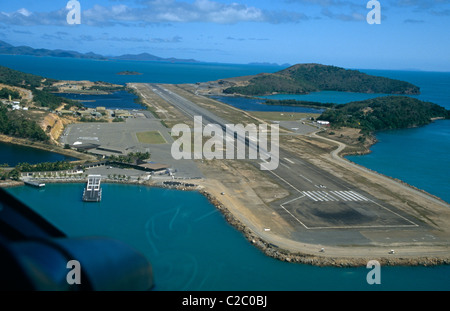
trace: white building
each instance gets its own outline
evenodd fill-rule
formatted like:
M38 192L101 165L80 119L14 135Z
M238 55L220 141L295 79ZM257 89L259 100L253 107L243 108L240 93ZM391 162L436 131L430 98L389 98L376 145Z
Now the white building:
M319 120L316 122L320 125L330 125L330 122L328 121L323 121Z

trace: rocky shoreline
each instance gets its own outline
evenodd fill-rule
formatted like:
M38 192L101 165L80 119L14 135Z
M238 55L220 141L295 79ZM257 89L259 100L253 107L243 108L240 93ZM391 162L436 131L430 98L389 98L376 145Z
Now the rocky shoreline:
M135 182L106 180L105 183L114 183L140 185L153 187L174 189L182 191L197 191L208 199L208 201L218 209L222 214L227 222L237 230L242 233L248 241L266 255L280 261L324 267L365 267L369 261L375 258L346 258L332 257L290 252L264 240L246 226L225 207L219 200L204 189L198 189L198 186L192 187L192 184L186 184L182 182L177 186L169 186L152 182ZM388 258L384 257L375 259L379 261L382 266L429 266L450 265L450 256L447 258L427 257L409 258ZM11 187L23 185L23 182L10 183L0 184L0 188L7 186ZM77 181L48 180L49 183L76 183Z
M200 193L206 197L224 216L227 222L243 234L248 241L268 256L278 260L293 263L305 264L324 267L326 266L343 267L365 267L370 260L375 258L344 258L320 256L298 253L293 253L287 250L282 249L273 244L269 243L261 238L255 233L247 227L238 219L216 198L205 190L200 190ZM383 258L376 259L384 266L429 266L450 265L450 258L423 257L417 258Z

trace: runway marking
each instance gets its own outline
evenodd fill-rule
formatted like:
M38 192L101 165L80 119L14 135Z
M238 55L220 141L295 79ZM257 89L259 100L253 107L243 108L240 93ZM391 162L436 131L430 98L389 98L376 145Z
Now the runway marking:
M347 193L349 192L343 191L339 192L345 197L346 197L348 201L355 201L355 199L351 196Z
M418 227L418 225L380 205L375 202L368 200L368 202L373 203L395 214L401 218L408 221L411 225L366 225L332 226L327 226L309 227L304 223L297 217L286 208L285 205L289 204L302 198L307 197L317 202L323 201L319 199L318 193L313 191L302 191L303 195L301 196L280 204L280 207L287 213L297 222L302 225L305 229L310 230L333 229L359 229L382 228L403 228ZM325 193L326 195L331 196L329 193ZM333 197L334 199L339 200Z
M283 206L286 204L288 204L295 201L300 199L306 196L305 195L304 193L302 196L291 200L286 202L282 204L280 204L280 207L284 210L299 223L307 229L311 229L309 228L295 216L288 210Z
M358 198L353 195L350 192L346 191L348 192L344 192L343 195L347 196L351 201L360 201L362 200Z
M308 197L313 198L314 201L323 201L322 199L318 198L319 197L313 195L311 192L308 191L303 193L306 194Z
M329 197L331 201L338 201L338 199L337 199L330 194L330 193L323 191L324 195L328 197L328 199Z
M343 201L347 201L346 197L343 196L337 192L332 192L333 196L334 194L338 199L342 199Z
M364 201L364 199L362 197L351 191L347 193L348 195L353 197L357 200L360 201Z
M305 192L303 193L312 199L317 202L318 200L313 197L307 193Z
M296 163L287 158L284 158L286 161L292 164L294 164Z
M368 199L362 195L354 191L334 191L330 193L325 191L302 191L303 196L287 201L279 206L290 215L297 222L302 225L305 229L309 230L332 229L358 229L381 228L405 228L418 227L418 225L404 217L379 204L378 203ZM400 225L402 224L394 225L365 225L331 226L327 226L309 227L284 206L288 204L298 200L305 197L307 197L315 202L322 203L328 202L339 201L349 201L365 203L373 203L381 208L390 212L394 214L400 218L410 223L411 224ZM350 192L351 192L352 196L350 196Z
M313 183L311 180L300 174L298 175L311 183Z
M273 170L269 170L267 171L271 173L284 182L288 185L295 190L300 193L302 193L302 191L301 191L295 187L287 181L281 177L277 174L272 171ZM264 163L259 164L262 166L264 166ZM266 163L267 163L267 161L263 161Z
M337 191L331 191L332 194L336 196L340 199L344 201L348 201L349 200L348 197L345 196L341 193Z
M158 90L157 94L169 103L185 113L186 115L191 116L191 114L181 107L181 105L175 104L169 99L170 97ZM373 200L368 200L368 202L371 202L384 209L390 212L407 221L417 227L418 225L386 207L381 205ZM267 170L272 174L296 191L303 194L302 192L286 180L281 177L275 173L271 170ZM170 95L180 100L180 98L183 102L187 102L189 106L191 103L187 100L176 93L170 92ZM298 222L304 226L305 228L310 229L291 213L282 205L280 206ZM323 172L313 167L309 166L309 168L317 174L327 178L329 177L323 173ZM343 183L339 182L340 185L350 191L353 190L347 186ZM342 195L338 195L337 193L332 193L341 198L345 201L349 200L353 200L355 199L343 199ZM401 226L368 226L371 227L403 227ZM300 175L304 179L312 183L312 181L304 176ZM338 228L356 228L354 227L335 227ZM365 225L360 228L367 228ZM411 225L405 225L406 228ZM326 228L333 228L331 227L323 227ZM350 196L344 196L347 198Z
M360 197L365 201L369 201L367 198L361 195L360 194L353 191L350 192Z
M280 164L287 168L291 168L285 164L281 162L280 163Z
M403 219L412 224L408 226L419 227L419 225L410 220L405 217L404 217L393 211L378 203L372 200L369 200L369 202L371 202L382 208L386 210Z
M323 197L319 192L312 191L308 193L310 193L310 194L316 197L321 201L329 201L324 198Z
M373 225L363 226L365 225L357 226L359 225L353 226L327 226L313 227L309 227L304 223L297 217L287 209L284 205L291 203L305 197L308 197L316 202L320 201L313 196L311 191L304 191L302 196L293 199L283 203L279 206L287 213L297 222L302 225L305 229L309 230L332 229L358 229L381 228L402 228L415 227L419 226L411 222L409 222L413 225ZM406 220L407 220L399 215L397 215ZM326 194L329 195L329 193ZM372 202L375 203L377 202Z
M371 202L370 200L358 193L353 191L329 191L331 192L323 191L303 191L302 193L316 202L321 201L321 202L338 201L343 201L347 202L351 201L356 202L360 202L364 201L367 202Z

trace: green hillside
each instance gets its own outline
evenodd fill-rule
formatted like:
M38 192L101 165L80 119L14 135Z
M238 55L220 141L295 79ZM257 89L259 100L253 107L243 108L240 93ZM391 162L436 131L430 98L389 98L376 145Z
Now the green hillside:
M443 118L450 119L450 110L446 110L445 108L433 103L421 101L414 98L403 96L387 96L350 103L343 105L337 105L332 108L328 109L320 116L320 120L330 121L333 127L344 127L361 128L365 133L381 130L407 128L429 124L433 118Z
M11 136L23 138L28 138L34 140L47 142L49 138L36 122L27 119L19 115L19 112L13 111L9 112L6 107L0 106L0 134L10 135Z
M271 74L261 74L248 80L248 85L242 86L235 86L225 89L223 93L230 94L237 94L255 96L269 95L274 93L293 94L305 94L318 91L334 91L368 93L401 94L420 94L420 88L408 82L381 77L369 75L356 70L350 70L338 67L315 64L298 64L281 71Z
M60 106L63 103L67 104L70 106L80 106L80 103L59 97L52 94L45 90L53 83L59 81L54 79L50 79L35 75L11 69L0 65L0 83L32 90L34 101L38 106L47 107L53 110Z

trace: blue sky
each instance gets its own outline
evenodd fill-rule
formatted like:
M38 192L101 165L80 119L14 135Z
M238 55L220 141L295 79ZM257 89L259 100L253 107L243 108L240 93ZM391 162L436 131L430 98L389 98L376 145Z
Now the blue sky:
M14 1L2 1L0 5L0 39L14 45L27 45L35 48L64 49L108 55L136 54L146 52L162 57L193 58L202 61L232 63L269 62L296 64L313 62L350 68L401 69L416 69L434 71L450 71L450 0L380 0L382 20L380 25L369 25L365 20L369 11L366 0L232 0L79 0L81 7L81 25L68 25L66 20L68 0L18 0Z

